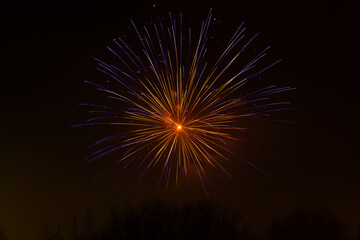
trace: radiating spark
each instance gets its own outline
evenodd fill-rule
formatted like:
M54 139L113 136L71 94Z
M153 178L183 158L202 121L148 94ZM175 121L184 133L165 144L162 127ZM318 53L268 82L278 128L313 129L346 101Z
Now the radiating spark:
M290 90L292 88L271 86L255 90L249 93L241 93L240 88L260 74L280 61L276 61L268 66L254 72L255 64L266 55L267 47L254 56L250 61L237 70L229 70L258 35L258 33L246 40L244 23L240 25L214 64L210 65L206 61L209 50L207 49L209 25L213 18L211 11L202 23L198 39L194 45L193 34L190 28L184 31L182 16L175 20L170 12L170 24L167 28L161 20L152 26L152 31L146 26L141 30L131 21L134 29L140 41L142 54L131 48L120 38L114 40L114 47L107 47L117 60L117 64L109 64L96 58L99 70L112 78L113 82L120 85L118 89L99 84L88 82L99 90L106 93L108 97L128 106L128 110L122 112L116 109L94 104L86 105L94 109L89 112L102 115L90 118L84 125L117 125L126 126L131 134L125 138L118 135L108 137L96 142L94 146L108 144L89 156L87 160L91 161L118 150L125 149L123 155L118 162L126 162L125 167L140 159L139 165L145 169L138 180L141 180L146 170L156 165L162 165L162 173L159 184L165 176L167 187L171 175L175 173L177 184L181 168L188 176L188 165L194 166L205 190L210 185L205 168L206 164L229 176L228 171L223 167L222 160L229 160L228 156L232 153L227 144L237 141L235 132L247 130L240 123L242 119L252 117L256 118L268 116L270 111L287 110L289 102L269 103L269 95Z

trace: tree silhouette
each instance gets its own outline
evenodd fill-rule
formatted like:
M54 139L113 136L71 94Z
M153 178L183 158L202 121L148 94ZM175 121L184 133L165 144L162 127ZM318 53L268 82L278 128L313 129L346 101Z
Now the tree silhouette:
M238 212L234 211L228 211L208 201L195 203L188 203L181 206L176 206L165 203L158 200L154 200L143 205L136 207L126 204L121 209L115 208L111 208L105 221L101 224L97 223L93 215L88 214L79 222L75 217L74 222L73 230L69 232L69 237L65 239L63 230L60 226L53 227L45 226L42 231L42 240L61 240L66 239L79 240L128 240L137 239L160 240L200 240L204 239L209 240L295 240L350 240L347 236L347 229L343 223L339 221L331 211L318 209L309 211L303 210L297 210L285 216L276 218L268 224L264 236L260 238L244 223ZM359 237L350 238L353 240L360 240Z
M226 210L221 210L213 204L206 202L201 202L195 205L190 204L186 204L183 208L181 214L179 214L182 218L180 222L180 227L181 225L183 239L239 239L240 235L243 237L240 239L245 239L246 235L243 230L239 228L240 223L240 219L238 214L234 214L230 215Z
M347 239L347 233L345 225L336 218L331 211L327 210L320 210L318 209L310 211L300 210L295 211L284 217L275 219L273 221L270 225L267 230L267 234L266 239L271 240L343 240Z
M40 237L41 240L64 240L63 231L63 229L61 225L59 224L55 226L47 225L43 226L41 230Z
M87 214L83 220L79 221L75 217L73 228L69 233L69 239L76 240L115 240L122 239L126 240L137 239L162 240L172 240L195 239L199 240L204 239L209 240L214 239L232 239L247 240L249 235L249 227L244 227L240 220L239 214L229 212L221 209L214 204L207 202L200 202L196 204L186 204L181 207L176 207L158 200L154 200L139 207L133 207L129 205L125 205L122 209L111 208L107 218L102 225L96 223L95 219L91 214ZM65 239L61 226L51 227L47 225L42 230L41 240L56 240Z
M357 240L360 240L360 225L358 225L357 230L357 236L353 239Z
M6 240L7 239L6 236L5 232L0 224L0 240Z

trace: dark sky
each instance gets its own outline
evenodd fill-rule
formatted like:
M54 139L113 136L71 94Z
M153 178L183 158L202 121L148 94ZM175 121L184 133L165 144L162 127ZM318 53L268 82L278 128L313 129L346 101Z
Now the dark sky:
M146 185L134 190L129 190L130 172L114 170L106 179L95 182L91 181L112 162L89 164L83 158L89 153L87 146L101 136L92 128L70 128L75 124L83 122L87 116L77 104L87 99L92 91L82 82L92 78L96 72L93 58L107 55L105 47L113 38L123 34L129 34L128 26L132 18L141 25L151 20L158 10L164 16L169 11L180 13L195 25L213 8L214 17L221 19L223 28L230 33L244 20L250 32L261 31L260 42L272 45L270 52L272 59L282 58L283 62L263 76L271 83L271 79L283 86L292 86L298 89L286 95L294 102L295 110L286 116L295 122L292 127L287 127L282 136L263 135L256 159L261 167L272 176L272 180L257 179L263 189L250 181L241 182L240 190L233 192L222 192L210 197L224 205L240 209L249 221L256 224L278 213L284 213L299 207L329 207L352 227L360 223L360 162L358 156L359 117L358 92L359 82L358 65L360 30L357 1L342 1L337 4L321 1L211 1L149 2L134 0L120 1L97 1L93 3L62 3L46 5L31 3L11 7L3 10L2 45L2 95L0 185L0 222L10 239L33 239L38 236L41 225L59 223L69 224L75 215L79 216L87 211L98 213L106 211L111 206L128 201L140 203L157 196ZM204 198L203 195L190 195L173 187L168 192L157 195L165 200L178 202ZM117 178L121 182L114 188L110 187Z

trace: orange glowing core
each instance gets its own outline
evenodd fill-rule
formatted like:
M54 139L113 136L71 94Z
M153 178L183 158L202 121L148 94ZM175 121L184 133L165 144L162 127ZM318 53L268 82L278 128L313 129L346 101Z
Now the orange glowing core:
M177 130L181 130L182 126L180 125L178 125L177 128Z

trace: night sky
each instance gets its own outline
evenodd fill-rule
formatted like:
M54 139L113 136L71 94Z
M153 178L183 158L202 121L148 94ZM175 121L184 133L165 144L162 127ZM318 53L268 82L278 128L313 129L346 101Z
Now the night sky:
M295 87L295 91L282 95L292 101L295 109L281 116L295 123L290 126L280 126L281 131L266 131L255 139L260 143L258 149L245 151L259 166L272 176L272 180L257 175L255 183L243 176L236 191L219 190L208 198L231 208L239 209L252 225L259 225L276 214L285 213L300 207L320 207L331 208L353 230L360 222L360 162L358 157L359 117L358 92L359 82L358 65L360 29L357 1L340 1L337 5L326 1L202 1L155 2L134 0L74 3L61 2L47 5L32 2L3 9L2 34L2 94L0 181L0 224L4 229L9 239L35 239L39 234L41 225L59 223L70 224L74 216L80 216L88 211L101 215L112 205L122 204L126 201L136 204L158 197L164 200L177 203L207 198L202 192L190 194L179 187L171 186L169 190L155 194L151 177L138 188L131 188L133 172L115 168L98 181L94 182L94 178L112 164L111 159L98 160L95 164L88 164L83 158L89 153L88 145L103 136L96 128L70 128L85 121L89 115L77 104L95 98L93 89L83 82L100 75L96 72L94 58L107 58L106 46L116 37L131 33L128 28L131 18L140 25L153 20L157 11L164 17L169 10L176 14L183 13L185 19L195 25L200 25L211 7L216 18L221 20L223 31L231 34L243 20L250 34L261 31L258 44L262 46L271 45L270 59L276 60L281 58L282 62L262 76L268 83L275 82L280 85ZM225 44L226 40L221 36L214 36Z

